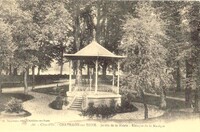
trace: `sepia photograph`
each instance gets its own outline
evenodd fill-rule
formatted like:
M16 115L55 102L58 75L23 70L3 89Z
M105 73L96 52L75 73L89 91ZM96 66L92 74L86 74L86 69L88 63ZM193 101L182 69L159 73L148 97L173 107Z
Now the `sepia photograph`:
M0 0L0 129L4 131L20 132L27 131L60 131L148 131L177 131L176 128L187 130L200 130L200 1L178 0L70 0Z

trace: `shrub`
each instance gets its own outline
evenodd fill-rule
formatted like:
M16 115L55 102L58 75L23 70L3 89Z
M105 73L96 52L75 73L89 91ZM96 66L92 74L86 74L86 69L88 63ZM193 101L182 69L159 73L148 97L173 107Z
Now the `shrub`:
M85 116L89 116L89 118L92 118L96 113L96 108L94 107L94 103L93 102L89 102L88 104L88 108L87 109L82 111L82 115Z
M121 106L118 106L118 112L121 112L119 113L124 112L133 112L138 110L138 108L133 105L135 96L133 94L129 93L125 95L123 95L122 99Z
M12 97L10 101L6 104L5 109L6 112L13 113L19 113L23 111L22 102L22 100L18 99Z
M97 108L97 111L99 111L98 115L99 114L98 118L99 117L103 118L102 119L106 118L106 119L113 116L115 113L114 114L112 108L107 106L106 104L101 104L103 105L99 105Z
M65 99L63 101L63 105L67 106L69 103L67 100L66 96Z
M116 114L115 105L115 101L112 101L110 106L109 107L105 104L102 104L97 107L94 107L94 103L92 102L91 101L88 105L88 108L87 109L82 111L82 115L85 116L89 116L89 118L91 118L95 116L95 114L97 118L102 118L102 119L111 117Z
M57 96L56 98L50 105L51 108L59 110L63 110L62 109L64 102L61 96Z
M97 118L99 118L106 119L111 117L117 114L118 113L133 112L138 110L138 108L133 105L133 101L132 103L129 99L126 98L124 98L123 97L121 106L117 105L116 106L116 102L115 100L111 100L110 105L111 106L109 106L105 104L101 104L97 107L94 107L94 103L92 102L91 101L88 105L88 108L84 110L82 110L82 115L85 116L89 116L91 118L95 116L95 114Z
M116 107L117 109L116 104L116 100L112 99L110 105L110 112L113 114L117 112Z

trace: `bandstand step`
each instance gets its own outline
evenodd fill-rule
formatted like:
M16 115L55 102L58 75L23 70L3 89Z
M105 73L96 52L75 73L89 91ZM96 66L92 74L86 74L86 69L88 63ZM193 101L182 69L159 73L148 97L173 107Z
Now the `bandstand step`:
M69 109L72 110L79 110L80 112L81 108L83 99L82 97L77 97L72 104Z

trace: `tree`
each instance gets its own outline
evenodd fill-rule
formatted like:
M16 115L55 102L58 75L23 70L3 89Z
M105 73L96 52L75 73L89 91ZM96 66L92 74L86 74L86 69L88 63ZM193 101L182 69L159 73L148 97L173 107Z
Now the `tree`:
M93 12L96 34L95 39L96 37L96 41L110 51L117 54L119 53L119 46L121 42L123 32L122 28L121 28L125 18L125 16L134 10L135 3L138 3L134 1L133 2L129 1L96 1L92 7L93 8L92 12ZM102 72L105 77L106 75L106 71L110 63L109 61L105 60L102 61L104 62L99 65L102 67Z
M199 15L198 15L200 11L199 10L200 2L186 2L184 7L183 7L181 11L182 15L182 29L184 33L186 40L185 42L187 43L189 48L186 50L184 51L187 53L186 60L186 66L187 70L186 73L188 87L186 87L186 104L187 106L191 106L192 104L192 89L196 89L195 90L194 96L195 94L194 101L195 101L194 106L194 110L195 112L199 112L200 107L199 98L200 93L199 88L200 81L199 74L199 48L200 50L199 41Z
M1 85L2 81L1 77L2 75L2 71L6 69L10 63L10 61L13 56L13 52L14 52L16 48L12 41L12 35L11 28L12 30L11 26L2 21L1 17L0 19L0 26L1 24L0 29L0 63L1 61L0 66L0 91L1 89Z
M2 25L5 26L4 24L8 25L6 26L9 27L9 31L11 32L12 35L12 28L13 25L12 25L14 21L16 21L21 15L20 16L21 12L18 9L17 4L15 0L12 0L8 1L0 1L0 16L1 22L5 23ZM4 67L5 72L7 73L8 65ZM12 64L11 61L13 59L10 58L10 64ZM12 36L11 34L11 38Z
M182 82L185 81L181 78L183 78L184 73L182 72L184 68L184 59L185 57L181 54L183 50L182 47L184 47L184 36L182 32L181 25L181 15L180 11L184 4L183 2L177 1L167 1L163 2L154 2L154 7L161 11L161 15L162 13L161 17L166 23L166 34L168 37L167 41L163 42L163 44L168 50L167 64L168 66L173 68L174 70L172 75L173 75L174 80L176 83L176 87L175 92L180 92L182 87L184 86Z
M16 22L18 23L14 23L17 25L14 31L13 32L13 39L17 46L17 50L14 53L15 63L17 64L16 66L22 73L23 71L24 81L25 94L28 94L28 86L27 79L29 67L31 67L37 64L38 60L35 54L38 49L36 35L37 37L37 33L35 31L36 27L37 26L32 24L31 20L24 20L20 21Z
M72 21L72 29L73 27L72 33L73 41L73 45L71 53L74 53L78 51L86 45L91 41L93 36L92 37L94 27L92 17L91 10L92 0L85 1L79 0L74 0L72 1L66 2L66 8L71 15ZM76 73L76 81L78 85L81 84L82 76L82 74L83 62L79 60L73 63L73 69L76 71L73 73Z
M25 87L24 91L27 95L28 90L27 83L27 69L30 63L33 63L35 60L34 56L31 54L34 49L35 51L35 32L37 28L34 24L33 26L30 19L30 14L27 12L22 11L19 7L19 5L17 1L16 0L12 0L10 1L2 1L1 6L1 19L11 27L11 28L9 31L11 30L12 41L12 45L13 43L15 47L13 51L12 49L11 55L13 55L13 57L9 60L11 60L10 64L15 63L15 68L20 68L21 71L24 71L24 81ZM7 40L10 41L10 39ZM7 46L9 46L8 43Z
M33 23L37 25L40 29L38 33L38 41L39 49L37 54L36 54L39 59L39 63L37 64L38 68L38 71L43 70L44 70L50 66L51 62L55 59L57 60L59 65L61 65L61 75L62 73L64 61L63 63L63 53L72 49L67 49L71 43L72 39L69 34L73 31L71 26L72 20L70 15L65 7L65 0L60 0L56 1L52 0L41 0L31 1L21 0L20 2L20 6L22 10L31 12L32 18Z
M164 86L158 86L157 88L162 92L164 92L164 89L168 82L170 78L169 69L166 64L166 59L167 49L161 43L166 40L165 29L165 23L160 17L159 13L151 6L151 2L139 2L137 5L136 12L137 12L136 16L129 15L123 27L124 33L121 46L123 50L127 52L127 57L124 63L123 67L127 74L128 82L128 87L137 91L143 101L145 111L144 118L147 119L148 117L148 109L146 100L145 95L146 90L152 91L156 90L153 84L155 80L159 80L157 81Z

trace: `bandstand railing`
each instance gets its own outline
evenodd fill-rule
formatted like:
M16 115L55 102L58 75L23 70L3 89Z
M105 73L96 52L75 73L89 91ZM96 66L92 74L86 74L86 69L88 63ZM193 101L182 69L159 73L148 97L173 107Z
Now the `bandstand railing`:
M72 88L71 87L71 92L78 92L76 91L82 92L80 91L85 92L93 92L95 91L95 87L94 83L90 83L95 81L87 79L82 79L82 83L78 84L80 85L76 84L75 83L75 79L73 79ZM107 92L116 94L118 93L118 89L116 85L115 87L115 84L112 84L108 82L110 81L104 82L106 81L98 81L98 87L97 92Z

